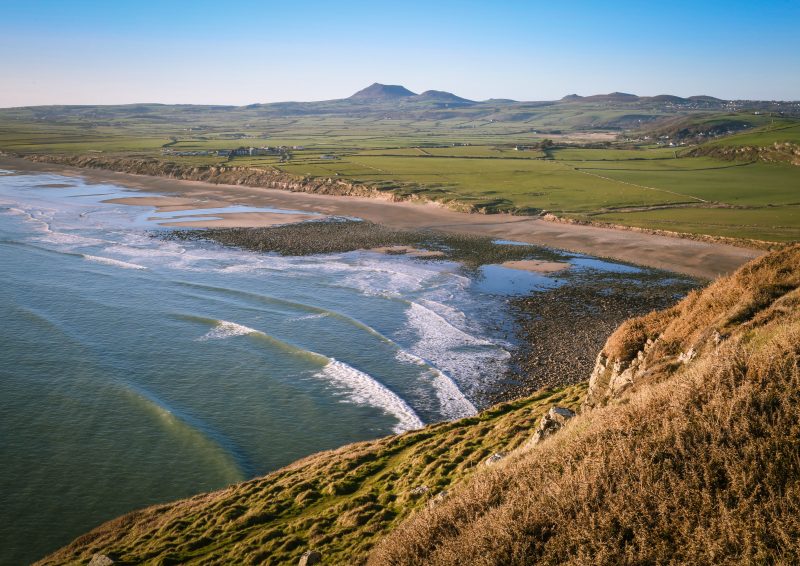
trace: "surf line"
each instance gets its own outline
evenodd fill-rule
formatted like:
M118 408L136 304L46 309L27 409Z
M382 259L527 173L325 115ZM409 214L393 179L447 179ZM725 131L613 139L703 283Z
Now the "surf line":
M357 404L369 405L378 408L397 419L398 423L393 428L394 432L399 433L422 428L424 423L414 410L407 402L386 386L371 376L339 360L308 350L294 346L261 331L234 322L189 315L185 315L180 318L211 325L212 329L196 340L203 341L224 339L244 335L265 341L271 345L291 354L313 360L324 367L313 376L324 380L343 391L348 399Z

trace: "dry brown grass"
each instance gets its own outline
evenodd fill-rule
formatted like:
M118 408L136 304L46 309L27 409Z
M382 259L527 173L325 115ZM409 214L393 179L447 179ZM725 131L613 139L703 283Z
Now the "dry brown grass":
M800 245L796 244L766 255L747 264L730 276L719 279L705 289L692 292L674 308L627 321L610 337L603 351L611 359L628 361L641 349L648 338L660 337L659 355L672 355L696 345L717 331L723 339L733 333L741 331L741 325L760 322L752 321L769 309L771 305L800 286Z
M610 342L607 354L633 357L647 338L659 338L646 358L675 353L695 344L701 352L688 364L661 364L649 377L650 385L607 407L586 411L552 439L517 456L510 462L471 476L442 505L415 513L377 547L369 560L376 565L521 564L800 563L800 317L800 245L767 256L689 297L672 311L625 325ZM723 340L711 337L716 330Z

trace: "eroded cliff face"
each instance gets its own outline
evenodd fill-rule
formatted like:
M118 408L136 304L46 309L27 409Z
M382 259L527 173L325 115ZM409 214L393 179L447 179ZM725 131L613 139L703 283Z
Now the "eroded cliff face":
M192 166L144 158L120 158L93 156L72 156L41 154L24 156L31 161L142 175L165 177L173 179L277 189L290 191L343 196L351 196L400 200L392 191L382 191L375 187L332 178L318 178L298 177L273 169L223 165L213 166Z
M746 340L754 331L777 317L800 310L800 274L795 264L800 256L800 245L795 244L750 263L729 277L718 280L706 289L692 292L675 307L626 321L608 340L598 356L591 375L584 409L600 406L619 400L627 393L644 385L662 381L672 376L680 368L704 357L730 339Z
M770 163L788 163L800 167L800 145L789 142L776 142L766 146L719 146L715 145L701 146L690 151L685 155L692 156L707 156L727 160L762 161Z

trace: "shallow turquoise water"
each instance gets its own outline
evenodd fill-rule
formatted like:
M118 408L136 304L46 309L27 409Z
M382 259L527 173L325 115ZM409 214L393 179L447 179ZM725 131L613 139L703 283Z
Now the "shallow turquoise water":
M80 179L49 174L21 175L0 172L0 485L0 563L18 564L39 557L104 521L132 509L209 490L273 470L311 452L474 413L474 394L504 372L510 346L501 331L509 322L505 294L552 286L553 279L494 267L473 281L454 264L361 252L290 259L204 244L166 241L151 236L153 209L101 203L105 199L136 194L111 185L84 184Z

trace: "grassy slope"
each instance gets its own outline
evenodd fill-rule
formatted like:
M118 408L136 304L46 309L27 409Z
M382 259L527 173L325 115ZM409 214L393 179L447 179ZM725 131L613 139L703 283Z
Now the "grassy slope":
M463 564L466 556L472 564L577 563L581 564L658 563L796 563L800 558L800 413L800 245L752 262L705 290L693 293L673 309L626 322L609 340L602 353L612 361L637 367L633 390L611 396L611 404L601 406L609 382L595 381L597 409L587 409L554 438L528 450L520 451L493 469L480 471L458 486L443 504L414 514L375 549L370 563L385 565L426 565ZM678 356L691 350L695 357L684 363Z
M45 564L84 563L97 551L114 558L117 564L173 564L177 563L230 564L294 564L305 549L311 547L321 550L329 564L356 564L362 562L375 542L436 494L479 469L486 458L495 452L511 450L521 444L553 403L577 408L585 397L585 384L556 391L545 391L525 399L493 407L475 417L427 427L421 430L316 454L269 475L219 491L170 504L152 507L107 523L41 562ZM413 490L424 486L430 491L415 494Z

